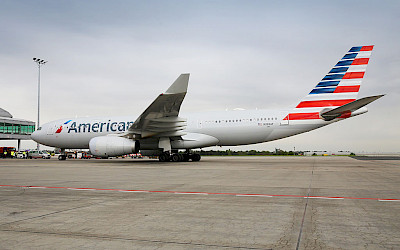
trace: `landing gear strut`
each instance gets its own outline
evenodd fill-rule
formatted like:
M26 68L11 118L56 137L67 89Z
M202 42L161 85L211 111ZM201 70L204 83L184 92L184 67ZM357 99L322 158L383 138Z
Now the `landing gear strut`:
M186 162L190 160L195 161L200 161L201 157L200 154L192 154L188 148L185 153L179 153L177 149L172 150L171 143L171 141L169 137L160 137L158 147L164 151L159 156L159 161L162 162L166 162L170 161L177 162L181 162L185 161Z

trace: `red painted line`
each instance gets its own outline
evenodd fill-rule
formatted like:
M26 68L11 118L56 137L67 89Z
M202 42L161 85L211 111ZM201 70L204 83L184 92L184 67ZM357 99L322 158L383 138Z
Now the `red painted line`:
M352 79L363 78L365 73L366 72L348 72L350 73L346 73L343 77L342 79Z
M345 113L344 111L340 117L337 118L347 118L351 117L351 111L345 111Z
M359 92L360 86L361 85L356 85L352 86L338 86L333 93L338 93L355 92Z
M283 120L301 120L316 119L320 119L319 112L315 112L311 113L291 113L284 118Z
M354 60L351 65L363 65L368 64L369 60L369 58L357 58L359 59L354 59Z
M375 45L370 45L372 46L363 46L360 51L372 51L374 46Z
M303 101L298 104L296 108L301 108L318 107L339 106L341 106L351 102L355 101L355 99L343 99L341 100L326 100L308 101Z
M284 195L262 194L256 194L234 193L230 193L208 192L185 192L162 190L137 190L115 189L93 188L85 188L63 187L36 186L18 185L0 185L0 187L26 188L32 188L55 189L62 189L84 191L104 191L125 192L129 192L158 193L181 194L209 195L224 195L237 196L242 197L240 196L255 197L276 197L297 198L301 198L324 199L339 199L362 200L366 200L387 201L400 201L400 199L383 199L379 198L359 197L341 197L319 196L313 196L291 195Z

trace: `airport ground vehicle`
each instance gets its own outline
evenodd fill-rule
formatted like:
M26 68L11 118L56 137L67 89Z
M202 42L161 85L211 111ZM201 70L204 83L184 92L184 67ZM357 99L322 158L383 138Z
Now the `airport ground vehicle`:
M46 159L50 159L51 157L49 153L42 151L32 150L34 151L29 151L28 154L28 158L31 159L36 159L41 158Z
M129 154L130 157L135 159L139 158L140 159L144 157L139 153L136 154Z
M69 159L75 159L76 157L76 153L74 152L66 152L66 157Z
M371 96L357 99L360 87L374 46L357 46L351 48L300 102L295 106L279 110L252 110L209 112L186 114L180 114L180 109L187 92L189 74L181 74L165 92L161 94L138 116L112 117L72 118L53 121L45 124L31 135L32 139L45 145L61 148L63 153L59 160L66 160L65 149L90 149L91 154L103 158L140 153L145 156L159 156L159 161L199 161L202 156L189 150L213 146L234 146L261 143L280 139L303 133L368 112L366 105L382 97L383 95ZM184 153L178 152L185 149Z
M90 153L83 151L81 154L81 159L91 159L93 157Z
M27 154L25 153L24 155L24 152L18 152L17 155L18 160L19 159L23 159L27 158Z
M88 152L86 151L74 151L72 152L65 152L66 157L69 159L90 159L94 157ZM62 154L56 153L55 156L56 157L59 159L63 157Z
M0 147L0 158L11 158L12 156L11 152L16 152L16 148L14 147Z

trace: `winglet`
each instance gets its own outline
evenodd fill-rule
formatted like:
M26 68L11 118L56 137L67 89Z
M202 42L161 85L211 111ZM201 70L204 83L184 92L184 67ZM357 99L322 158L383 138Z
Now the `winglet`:
M175 81L167 90L167 91L164 93L169 94L186 93L187 91L188 83L190 74L188 73L184 74L181 74Z

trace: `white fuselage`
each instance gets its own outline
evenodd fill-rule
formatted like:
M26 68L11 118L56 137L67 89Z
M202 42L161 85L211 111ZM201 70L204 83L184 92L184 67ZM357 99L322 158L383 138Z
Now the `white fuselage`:
M187 92L189 73L181 74L167 90L156 98L141 115L128 117L107 117L66 119L54 121L44 125L32 134L32 139L42 144L63 149L85 149L90 148L93 154L103 156L114 156L144 150L166 152L160 157L161 162L170 160L169 154L172 150L200 148L211 146L233 146L260 143L279 139L302 133L357 115L367 112L366 105L382 97L383 95L373 96L357 99L358 93L374 46L353 46L307 95L292 109L271 111L267 110L214 112L187 114L180 114L180 108ZM179 161L185 158L175 154L173 161ZM196 161L200 160L200 156L193 156L192 160ZM190 156L189 151L186 156Z
M189 136L195 136L200 143L194 144L171 144L173 149L182 149L203 147L210 146L231 146L253 144L276 140L312 130L339 120L338 119L328 122L323 120L289 121L284 121L283 118L288 114L290 110L273 111L269 110L256 110L254 111L234 111L212 112L185 114L181 114L180 117L187 118L187 125L183 132ZM127 132L129 127L135 122L137 116L126 116L122 117L104 117L82 118L63 119L50 122L45 124L38 130L32 134L32 138L39 143L49 146L66 149L85 149L89 148L89 141L95 137L113 134L123 134ZM158 142L154 140L141 139L141 149L158 149ZM185 134L181 137L185 140ZM203 144L200 140L204 140Z

